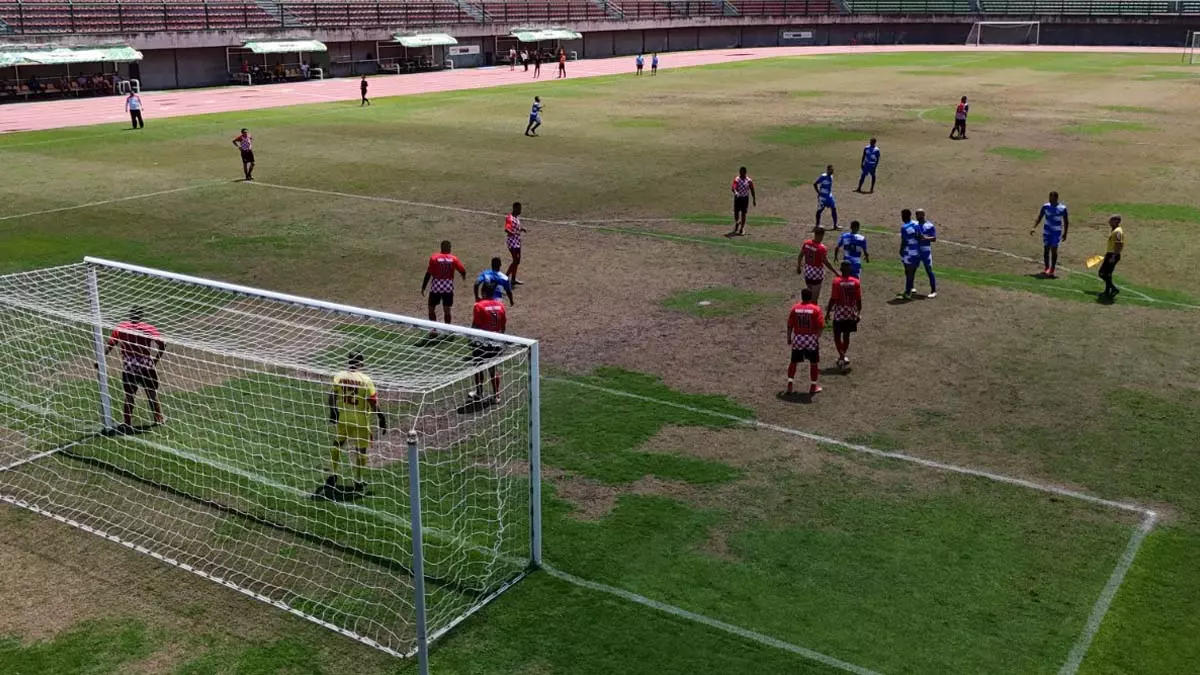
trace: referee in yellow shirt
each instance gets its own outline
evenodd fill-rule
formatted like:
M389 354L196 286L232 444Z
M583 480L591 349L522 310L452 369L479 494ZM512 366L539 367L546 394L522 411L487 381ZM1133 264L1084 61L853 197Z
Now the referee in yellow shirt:
M1109 218L1109 223L1111 230L1107 240L1106 252L1098 273L1099 278L1104 281L1106 286L1101 298L1112 301L1121 290L1113 284L1113 272L1120 260L1125 242L1121 216L1114 215Z

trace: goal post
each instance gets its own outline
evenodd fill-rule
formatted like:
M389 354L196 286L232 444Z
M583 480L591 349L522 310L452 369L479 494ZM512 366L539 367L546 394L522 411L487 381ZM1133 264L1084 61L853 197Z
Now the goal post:
M0 276L0 499L156 558L396 656L419 656L424 673L427 646L523 578L541 559L539 360L537 341L87 257L83 263Z
M1186 36L1182 58L1182 62L1193 65L1197 62L1197 51L1200 50L1200 31L1189 30Z
M1040 44L1040 21L981 21L973 24L967 36L966 45L971 46L1006 45L1030 45L1035 46Z

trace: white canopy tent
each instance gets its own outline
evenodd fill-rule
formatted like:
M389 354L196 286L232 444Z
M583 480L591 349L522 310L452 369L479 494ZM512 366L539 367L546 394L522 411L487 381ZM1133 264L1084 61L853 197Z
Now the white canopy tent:
M0 44L0 68L13 68L14 80L20 81L20 67L65 65L65 76L71 78L71 64L100 64L102 73L104 63L129 63L143 60L143 54L129 46L123 44L67 47L55 45L35 44ZM131 84L135 91L140 90L140 84L135 81Z
M238 66L249 54L262 55L262 66L269 69L268 57L272 55L287 54L297 54L297 66L304 62L304 54L328 52L325 44L316 40L293 40L291 41L248 41L240 47L227 47L227 68L233 77L239 80L244 79L247 84L251 84L251 76L247 73L242 73ZM323 79L323 72L320 68L316 68L311 70L313 76Z
M398 73L402 70L413 70L414 59L409 54L410 49L429 49L429 57L426 63L431 68L440 63L452 67L452 63L444 58L438 58L437 49L459 44L455 37L445 33L404 33L393 35L392 41L376 42L376 55L380 70L387 70ZM393 52L399 48L403 49L403 55Z

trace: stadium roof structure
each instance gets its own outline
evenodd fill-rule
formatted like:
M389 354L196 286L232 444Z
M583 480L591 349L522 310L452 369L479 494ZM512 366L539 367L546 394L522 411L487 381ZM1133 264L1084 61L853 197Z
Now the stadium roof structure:
M558 40L569 40L580 39L583 35L572 30L560 28L552 28L548 29L516 29L510 34L520 42L536 42Z
M142 53L127 45L117 45L86 47L62 47L47 45L0 45L0 67L86 63L113 62L117 63L139 61L143 58Z
M451 45L458 44L458 40L449 34L441 33L425 33L421 34L394 34L393 41L398 43L407 48L429 47Z
M299 41L256 41L246 42L242 47L256 54L304 53L319 52L326 52L327 48L324 43L314 40L301 40Z

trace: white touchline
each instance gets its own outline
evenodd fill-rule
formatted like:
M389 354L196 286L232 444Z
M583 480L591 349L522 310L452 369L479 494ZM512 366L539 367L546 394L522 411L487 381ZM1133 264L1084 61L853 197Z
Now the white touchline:
M1081 666L1122 583L1146 537L1153 528L1158 517L1152 511L1146 513L1142 521L1131 537L1125 550L1094 606L1082 633L1072 648L1066 661L1059 671L1059 675L1075 675Z
M760 428L798 437L878 457L904 461L947 472L968 475L1079 500L1103 506L1146 515L1155 513L1141 505L1106 499L1082 492L988 471L930 460L902 453L882 450L800 430L731 414L654 398L620 390L557 377L545 377L547 381L558 382L628 398L684 410L695 413L728 420L748 426Z
M135 200L143 199L193 190L223 183L227 181L206 181L189 186L154 192L96 201L87 203L13 215L0 216L1 221L44 215Z
M728 633L767 646L786 651L837 669L859 675L881 675L875 671L840 660L833 657L756 632L730 624L671 605L656 601L623 589L584 579L556 569L547 563L543 563L542 569L552 576L584 588L613 595L634 603L638 604Z

